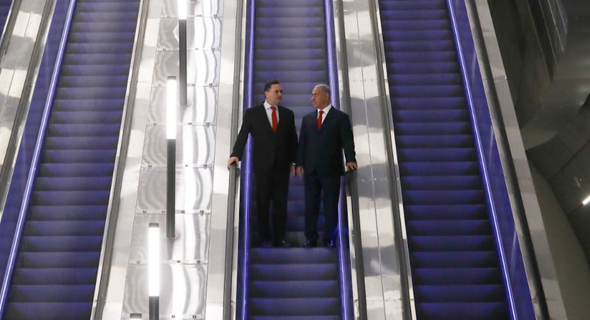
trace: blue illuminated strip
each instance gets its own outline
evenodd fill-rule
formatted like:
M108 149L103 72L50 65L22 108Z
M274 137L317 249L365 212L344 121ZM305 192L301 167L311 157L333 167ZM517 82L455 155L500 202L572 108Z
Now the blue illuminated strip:
M341 210L339 205L338 214L338 224L337 233L338 241L338 259L340 279L339 283L340 285L341 309L342 319L347 320L349 316L347 311L350 307L347 294L349 286L351 286L347 271L347 263L346 259L347 255L345 252L346 246L344 246L346 239L343 232L344 227L344 223ZM325 6L325 15L327 51L329 84L332 89L331 101L332 105L336 106L338 101L335 92L338 87L337 76L337 68L333 45L335 40L335 36L333 26L334 24L332 0L324 0Z
M37 138L29 172L20 209L14 236L0 293L0 319L5 312L9 289L17 258L21 237L26 219L26 215L29 204L34 182L46 132L53 104L53 100L57 85L67 41L77 0L70 0L66 18L52 75L49 89L45 104L39 132Z
M503 277L507 292L511 319L514 320L518 319L516 311L511 282L508 273L508 269L502 241L500 234L498 220L496 210L492 196L492 192L488 175L487 167L484 158L483 150L481 145L479 129L473 103L473 99L465 65L465 61L460 43L459 34L454 9L452 4L452 0L447 0L453 30L453 34L457 49L460 65L461 72L466 92L467 100L472 120L473 130L476 137L475 142L478 154L479 161L485 186L488 206L490 210L493 227L493 231L498 249Z
M242 301L242 320L247 320L248 280L249 269L250 237L250 195L251 167L250 155L251 147L250 139L248 139L247 150L248 158L245 164L242 168L245 176L244 178L245 182L243 183L245 196L242 200L244 201L244 243L242 255L243 256L242 263ZM252 105L253 101L252 93L253 89L253 75L254 53L254 35L255 5L255 0L250 0L249 23L248 46L247 69L246 79L244 87L247 89L245 93L245 102L248 108Z

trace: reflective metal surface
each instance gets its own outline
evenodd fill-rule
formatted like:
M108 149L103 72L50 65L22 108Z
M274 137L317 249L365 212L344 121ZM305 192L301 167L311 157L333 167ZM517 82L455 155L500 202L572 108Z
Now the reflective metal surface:
M235 319L237 270L238 238L237 234L239 215L234 215L234 230L228 230L227 226L233 224L228 219L227 215L230 210L236 212L239 202L236 198L239 193L239 180L236 184L235 194L228 194L230 187L230 174L226 166L234 140L237 134L239 118L241 114L243 97L240 88L243 81L243 72L241 63L244 59L244 52L241 48L244 42L245 7L246 0L223 1L223 12L224 16L222 29L221 58L221 64L219 88L220 93L216 121L216 133L213 194L213 199L210 241L210 252L216 253L209 258L209 272L207 284L206 311L205 319ZM228 231L233 231L233 253L225 250L231 246L227 244L228 238ZM227 264L231 264L232 275L225 273ZM225 292L229 287L227 283L231 279L231 293ZM228 207L231 203L230 198L234 198L234 207ZM228 296L232 301L227 301Z
M477 57L480 62L482 75L485 91L490 108L496 136L503 136L497 131L505 130L505 138L498 142L499 151L511 205L513 211L518 239L521 244L532 242L534 253L522 250L523 258L529 280L535 278L535 271L534 264L537 265L542 284L550 319L566 319L565 311L552 260L546 233L530 171L507 80L487 2L483 0L473 0L465 2L474 36L474 40ZM539 304L541 297L533 281L529 283L537 319L543 319ZM528 226L528 235L524 231L523 226Z
M44 49L45 45L44 37L47 31L46 26L50 19L54 1L45 1L23 0L16 1L11 10L12 16L7 19L7 25L3 35L2 42L0 66L0 167L2 186L0 196L0 207L3 207L9 183L14 167L15 156L22 136L22 132L29 106L31 89L36 78L40 60L40 56ZM2 210L0 210L0 222L2 219Z
M177 213L210 213L212 185L212 170L209 168L190 168L177 168L176 173L176 209ZM166 166L158 167L145 167L141 169L138 190L137 202L136 213L161 213L165 212L166 206L166 194L163 190L166 183Z
M390 142L392 131L387 122L390 118L384 96L381 92L384 66L378 62L379 48L377 27L373 25L377 16L375 3L370 0L342 0L344 30L342 36L346 43L337 43L338 54L346 57L347 65L342 65L339 60L340 74L347 73L350 82L339 86L348 86L349 97L342 97L341 106L347 106L353 126L358 165L357 181L359 192L358 204L360 217L360 228L366 297L367 319L402 319L404 316L402 296L402 275L399 257L404 255L395 239L402 235L396 234L394 216L398 212L399 204L394 202L396 191L394 187L396 183Z
M122 182L125 161L129 147L129 135L130 135L133 106L136 93L135 83L137 83L138 71L138 66L140 62L140 55L143 44L145 25L147 18L147 5L145 1L141 1L136 22L134 42L128 75L126 88L126 92L123 109L117 149L115 160L115 166L113 172L113 178L110 193L102 245L97 276L92 310L91 319L101 319L106 300L106 295L113 257L115 234L119 211L119 199L121 194Z
M145 285L145 279L128 279L128 270L130 263L131 246L138 193L139 177L141 169L142 150L143 150L152 85L151 81L154 70L154 57L156 50L155 45L159 28L159 22L162 6L161 1L145 1L144 4L147 8L147 19L144 30L145 36L141 49L142 55L140 60L136 87L131 89L135 91L135 97L129 107L133 109L133 113L128 141L128 149L124 159L125 163L122 173L121 184L121 189L118 201L117 217L112 256L104 307L101 311L102 315L99 319L124 319L130 317L123 314L124 297L130 295L125 287ZM147 295L145 299L147 304Z
M215 119L215 115L217 103L217 98L219 94L219 87L199 86L193 87L188 91L188 108L182 108L180 117L182 122L187 124L204 125L213 123ZM166 112L165 108L158 107L166 104L166 87L155 87L151 89L150 106L148 116L148 123L155 125L164 125L166 122ZM198 104L199 108L190 107Z
M22 0L12 0L9 5L10 7L7 14L4 25L0 26L2 27L2 31L0 34L0 56L2 56L7 48L9 42L9 38L13 35L14 32L15 22L18 16L18 14L21 10L21 6ZM27 10L24 11L27 12ZM7 35L7 37L4 36Z
M214 145L214 131L212 126L208 125L185 125L179 128L179 137L177 138L176 161L177 165L181 165L193 162L199 167L204 167L211 166L213 159L213 151L211 147ZM162 165L166 164L167 147L166 144L166 126L148 126L146 129L146 143L144 147L144 157L141 161L147 166Z
M161 273L160 278L160 319L203 319L202 315L204 310L204 306L201 302L206 294L205 285L208 267L203 264L183 262L177 263L176 261L164 260L160 266ZM130 319L130 313L139 313L147 315L149 313L148 294L148 270L146 261L131 261L129 267L128 276L129 284L126 288L127 293L123 302L124 308L121 319ZM165 232L162 236L165 238Z
M173 240L164 239L162 246L163 272L160 306L160 318L199 319L204 317L206 296L215 295L213 290L206 290L206 286L212 282L222 286L215 275L223 269L217 265L213 276L209 274L210 251L214 260L224 251L211 242L212 236L217 230L212 212L214 149L216 145L216 107L219 95L221 27L220 1L189 1L188 22L188 105L180 111L181 119L177 144L176 181L176 234ZM129 149L126 157L122 180L111 272L102 319L128 319L132 313L141 313L146 317L148 312L147 271L145 264L147 227L150 222L159 222L164 225L166 205L165 193L166 177L166 140L165 133L166 111L166 78L178 74L178 22L176 16L176 0L152 0L146 2L148 12L141 58L137 72L138 77L129 137Z

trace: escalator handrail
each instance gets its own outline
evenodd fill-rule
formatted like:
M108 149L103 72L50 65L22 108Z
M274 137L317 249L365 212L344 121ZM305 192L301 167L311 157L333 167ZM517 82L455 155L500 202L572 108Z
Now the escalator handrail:
M494 201L492 197L492 192L491 183L489 180L487 165L483 155L483 148L481 144L481 137L474 105L471 86L468 78L466 65L459 36L458 26L455 11L453 7L452 0L446 0L451 22L452 31L461 73L462 80L465 91L472 128L475 136L474 140L476 148L483 179L487 206L490 212L490 219L492 223L492 231L496 244L500 261L500 266L503 281L506 287L505 289L508 296L507 302L509 307L510 318L513 320L518 319L511 282L508 272L507 260L503 248L503 242L500 233L500 229Z
M348 298L349 287L351 289L351 280L349 276L349 272L350 268L349 259L345 259L350 253L343 244L346 243L344 233L345 225L345 221L340 211L338 214L338 222L337 234L338 240L338 268L340 276L339 286L340 284L341 308L341 315L343 320L348 320L353 316L350 312L352 305ZM337 64L334 47L335 41L334 15L333 4L333 0L324 0L324 7L326 42L329 85L332 90L331 100L332 105L337 105L338 98L336 94L338 86L338 73Z
M250 196L251 164L250 158L251 150L251 139L248 140L245 156L242 162L242 167L245 171L243 184L244 188L244 197L242 201L244 216L243 238L241 235L240 237L244 242L241 254L242 258L241 265L237 267L242 271L242 281L241 306L236 306L241 308L241 320L246 320L248 313L248 284L249 264L251 240L250 231ZM246 26L247 38L246 42L247 46L246 51L248 55L245 57L247 62L245 63L246 69L244 77L244 99L246 106L250 107L253 103L253 85L254 81L253 77L254 53L255 14L256 4L255 0L251 0L246 8L246 20L250 24Z
M0 319L5 311L12 276L15 266L20 242L26 219L26 215L30 200L43 146L44 138L46 134L54 98L57 86L68 37L73 18L74 10L76 6L77 0L70 0L70 1L62 33L48 93L45 104L39 132L37 137L25 188L23 197L20 208L16 227L4 276L0 293Z
M229 168L229 178L228 203L226 229L225 263L224 272L224 279L223 314L222 319L232 319L231 309L232 282L233 284L232 277L233 265L234 245L235 234L234 231L237 192L238 188L237 187L240 171L236 163L232 163Z
M354 249L355 259L356 277L358 301L358 306L359 320L367 320L366 292L365 287L364 270L361 235L360 224L359 195L357 181L357 170L348 170L345 176L346 186L350 196L351 204L349 211L352 218L352 236L352 240ZM343 222L339 221L341 227Z

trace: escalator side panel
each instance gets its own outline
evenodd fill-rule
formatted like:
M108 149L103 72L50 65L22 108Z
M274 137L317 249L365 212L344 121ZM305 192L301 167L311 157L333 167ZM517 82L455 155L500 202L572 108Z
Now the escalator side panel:
M495 147L491 122L481 131L486 137L478 137L479 130L473 130L469 108L471 101L469 87L463 83L459 56L465 51L472 52L469 62L477 70L476 58L472 44L457 52L455 47L453 27L445 0L412 1L380 0L379 3L388 76L396 143L400 167L402 193L409 247L417 319L511 319L513 315L510 306L510 283L504 282L502 252L498 250L492 209L488 200L486 188L489 175L479 161L491 162L496 174L500 165L497 156L481 159L477 142L488 139L485 152ZM506 197L505 185L501 189L497 174L493 177L493 197ZM514 220L502 220L502 229L513 236L510 245L515 244ZM507 218L511 213L507 200L499 205ZM482 90L475 92L475 100L485 102L485 96ZM489 112L485 103L478 111L489 119ZM469 22L462 20L463 31ZM522 263L519 252L514 258ZM474 275L465 279L464 274ZM476 80L477 72L470 80Z
M33 154L43 112L46 96L47 98L52 73L56 59L58 48L66 17L68 5L68 1L57 1L55 7L53 17L51 22L46 44L37 78L31 103L17 157L14 171L9 189L0 227L0 274L4 275L12 243L21 203L24 195L28 173L30 169Z
M92 310L96 279L114 166L114 157L118 142L119 130L112 127L120 125L133 45L133 38L122 39L119 34L135 33L140 0L109 2L93 0L78 0L65 51L51 114L31 197L15 270L12 280L5 319L37 319L41 313L44 319L76 319L89 318ZM107 74L99 68L104 65L118 67ZM95 124L105 125L105 130L100 134L96 133ZM44 273L45 277L28 278L29 273ZM100 16L108 15L110 19L89 19L94 15ZM113 48L113 50L97 50L96 45L103 48ZM97 152L106 156L93 157ZM79 67L73 72L71 66ZM54 279L64 279L60 283Z

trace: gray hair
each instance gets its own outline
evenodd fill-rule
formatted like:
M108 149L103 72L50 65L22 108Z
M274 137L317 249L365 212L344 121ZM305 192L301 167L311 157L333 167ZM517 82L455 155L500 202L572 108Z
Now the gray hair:
M330 87L326 84L319 84L315 86L315 88L319 88L322 92L322 93L327 94L331 96L331 91Z

